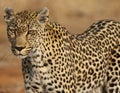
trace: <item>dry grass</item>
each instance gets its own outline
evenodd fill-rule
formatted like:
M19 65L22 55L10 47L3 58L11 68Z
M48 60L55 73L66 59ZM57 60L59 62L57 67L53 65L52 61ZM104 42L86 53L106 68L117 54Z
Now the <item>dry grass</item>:
M5 7L9 7L14 8L15 11L20 11L26 9L33 9L38 10L45 6L47 6L50 10L50 18L52 21L56 21L62 24L68 28L71 33L80 33L84 31L89 25L97 20L106 19L111 19L120 20L120 11L119 7L120 5L120 1L118 0L76 0L1 0L0 7L0 52L0 93L25 93L24 90L22 75L21 68L21 64L20 59L17 58L12 55L10 49L10 45L8 42L6 32L6 26L3 18L4 12L5 11L3 11Z

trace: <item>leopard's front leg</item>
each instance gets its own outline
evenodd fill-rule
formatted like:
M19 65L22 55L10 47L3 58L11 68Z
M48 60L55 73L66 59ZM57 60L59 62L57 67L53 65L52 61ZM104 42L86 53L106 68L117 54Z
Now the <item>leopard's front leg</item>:
M37 77L37 76L33 74L31 67L30 69L30 64L29 60L23 60L22 65L23 76L25 85L26 93L44 93L43 90L39 77Z

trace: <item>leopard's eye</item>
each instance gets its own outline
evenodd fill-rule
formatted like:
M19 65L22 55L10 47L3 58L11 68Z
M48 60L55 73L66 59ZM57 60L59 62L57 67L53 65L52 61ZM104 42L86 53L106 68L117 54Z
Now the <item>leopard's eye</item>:
M8 27L8 32L7 33L10 38L15 38L15 29L10 27L9 29Z
M27 34L30 35L28 34L32 34L32 30L29 30Z
M11 38L15 38L15 34L14 31L8 31L8 36Z
M30 34L34 35L37 31L38 30L30 30L29 29L28 34Z

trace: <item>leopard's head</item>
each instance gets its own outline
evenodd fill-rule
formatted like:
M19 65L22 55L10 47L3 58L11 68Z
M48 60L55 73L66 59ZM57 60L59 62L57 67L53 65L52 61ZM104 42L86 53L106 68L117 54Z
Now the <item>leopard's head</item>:
M5 14L4 18L7 24L7 35L9 40L11 44L11 49L14 55L24 58L29 55L29 54L33 48L38 47L42 41L43 40L39 37L41 37L41 33L44 31L45 27L45 26L48 21L49 10L46 7L44 8L40 11L24 11L16 13L12 10L14 9L6 8L5 10L6 16Z

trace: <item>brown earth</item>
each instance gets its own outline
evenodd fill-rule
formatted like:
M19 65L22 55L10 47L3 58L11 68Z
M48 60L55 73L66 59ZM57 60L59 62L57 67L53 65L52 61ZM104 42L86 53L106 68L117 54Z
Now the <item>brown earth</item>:
M14 9L16 11L20 11L26 9L33 9L38 10L46 6L50 9L50 19L53 21L57 21L57 22L62 24L68 28L71 33L82 33L89 25L98 20L105 19L111 19L120 20L120 0L77 0L0 0L0 93L25 93L24 89L24 85L22 76L21 67L21 63L20 59L16 57L12 54L10 49L10 45L7 39L6 30L6 25L3 18L4 12L5 11L3 11L5 7L10 7Z

